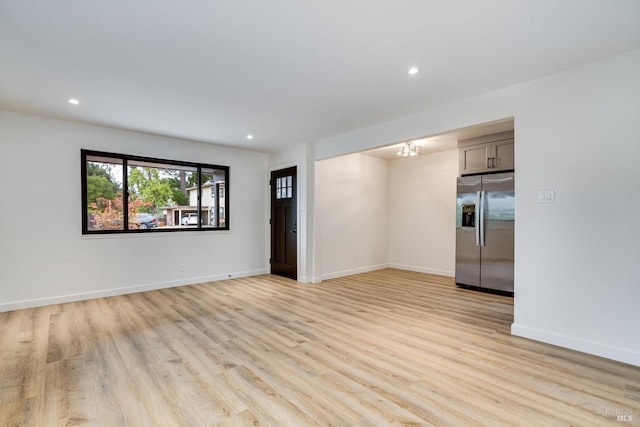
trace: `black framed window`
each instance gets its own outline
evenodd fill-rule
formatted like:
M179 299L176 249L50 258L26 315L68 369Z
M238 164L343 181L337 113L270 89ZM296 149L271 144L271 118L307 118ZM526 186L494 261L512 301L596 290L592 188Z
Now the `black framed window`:
M131 233L164 231L229 230L229 167L93 151L82 149L81 154L82 196L82 234Z

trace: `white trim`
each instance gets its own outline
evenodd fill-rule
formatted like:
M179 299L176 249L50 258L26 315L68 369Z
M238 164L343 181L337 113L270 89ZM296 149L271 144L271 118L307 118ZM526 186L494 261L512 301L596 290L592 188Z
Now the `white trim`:
M626 363L640 367L640 352L629 349L616 347L584 339L526 326L521 324L513 323L511 327L511 334L517 336L526 338L594 355ZM630 337L630 340L634 339Z
M389 267L388 264L381 264L375 265L362 267L355 269L346 270L330 273L324 274L319 277L320 281L325 280L347 276L362 273L374 271L387 268ZM318 282L313 281L317 284Z
M347 276L354 274L363 273L388 268L431 274L448 277L455 277L455 272L453 271L419 267L393 263L391 264L383 264L336 272L312 277L309 283L315 284L320 283L324 280Z
M206 236L226 234L233 234L231 229L226 230L220 229L198 230L193 229L189 231L185 228L183 229L177 228L176 231L166 230L168 231L136 232L99 233L91 234L81 234L79 239L86 240L109 239L142 238L142 236L147 237L165 237L172 236L170 237L187 236Z
M10 311L29 308L80 301L98 298L108 297L155 290L224 280L232 278L247 277L268 274L268 268L256 270L200 277L183 280L177 280L116 288L98 291L87 292L51 297L26 300L0 304L0 312Z
M299 169L300 165L298 161L293 161L291 162L287 162L274 166L269 166L268 169L268 174L270 180L270 178L271 172L286 169L293 167L298 167Z
M455 271L435 269L431 268L427 268L415 266L406 265L393 263L390 263L387 267L391 268L403 270L430 274L449 277L455 277Z

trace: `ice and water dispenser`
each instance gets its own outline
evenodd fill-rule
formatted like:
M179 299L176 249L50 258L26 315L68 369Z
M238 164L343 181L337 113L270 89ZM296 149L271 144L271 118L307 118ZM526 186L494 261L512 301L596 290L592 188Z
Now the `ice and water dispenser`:
M462 220L461 227L475 227L475 218L476 204L462 204Z

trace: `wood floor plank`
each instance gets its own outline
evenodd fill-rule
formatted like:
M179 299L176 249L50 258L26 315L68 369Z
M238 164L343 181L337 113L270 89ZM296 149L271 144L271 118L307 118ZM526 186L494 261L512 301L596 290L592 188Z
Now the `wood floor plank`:
M390 269L324 281L317 285L301 284L282 277L267 275L0 313L0 426L90 425L95 426L383 426L640 425L640 368L509 335L514 311L512 298L457 289L450 278ZM618 416L628 417L622 425Z

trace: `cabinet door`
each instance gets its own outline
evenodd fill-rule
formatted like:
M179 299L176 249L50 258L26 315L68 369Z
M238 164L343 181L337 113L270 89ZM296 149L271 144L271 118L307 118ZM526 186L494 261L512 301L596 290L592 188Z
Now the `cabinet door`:
M511 138L511 140L506 140L494 142L492 152L495 159L492 170L509 170L514 169L514 142Z
M492 157L490 150L490 144L479 144L463 147L460 150L460 174L468 174L488 171L488 158Z

